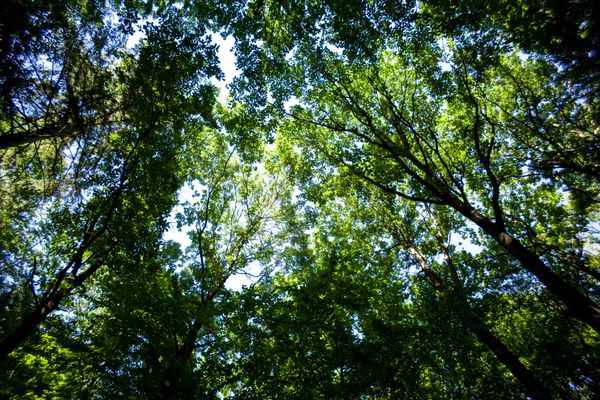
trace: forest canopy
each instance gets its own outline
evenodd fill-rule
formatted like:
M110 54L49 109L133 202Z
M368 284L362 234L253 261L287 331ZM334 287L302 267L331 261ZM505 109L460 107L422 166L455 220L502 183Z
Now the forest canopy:
M333 1L4 0L0 16L0 397L36 399L488 399L599 399L600 395L600 4L587 0L545 1ZM228 86L229 96L222 102L215 82L225 79L215 37L231 38L238 74ZM240 290L230 283L242 276L245 283Z

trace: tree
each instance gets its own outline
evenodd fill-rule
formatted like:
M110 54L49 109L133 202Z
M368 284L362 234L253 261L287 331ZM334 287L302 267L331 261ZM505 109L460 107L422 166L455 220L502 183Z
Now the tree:
M469 37L442 37L441 40L457 42L456 50L449 49L446 55L452 70L445 73L439 63L444 55L444 43L429 30L420 26L421 20L411 11L402 16L361 3L360 8L366 16L377 16L355 24L365 27L356 35L343 35L336 22L341 9L336 5L327 9L319 23L310 1L299 5L263 8L258 11L260 30L244 30L247 15L255 16L252 2L247 13L231 22L231 31L239 37L241 54L256 60L262 60L264 68L259 79L255 79L257 70L254 66L240 85L240 91L262 92L270 89L279 106L293 94L311 111L294 115L301 121L312 122L323 131L335 132L340 139L334 146L346 149L355 145L364 146L365 152L347 150L329 155L338 162L369 170L356 172L384 189L414 200L446 204L474 223L500 244L583 321L600 330L600 309L595 301L582 294L552 269L542 254L537 254L510 225L501 194L505 188L516 187L512 182L504 182L528 165L505 163L498 145L520 143L512 128L503 126L502 119L515 116L514 106L509 111L475 96L472 87L486 82L485 89L490 90L496 76L494 69L504 57L515 60L519 55L507 53L502 42L492 40L489 47L495 51L496 55L460 53L461 45L469 43ZM525 105L527 119L513 119L518 125L516 130L527 131L534 125L540 139L553 141L554 134L539 128L538 120L551 123L553 113L541 105L527 111L529 96L516 81L503 92L519 110ZM359 164L375 152L376 147L390 160L387 165L376 168ZM440 119L453 114L453 109L443 110L461 102L463 121L458 125L444 125ZM392 179L391 166L409 187L400 189L386 184ZM310 144L326 152L327 133L315 140ZM551 69L545 74L546 84L552 85L552 65L540 59L539 64ZM567 175L577 177L583 172L559 162ZM475 205L473 195L491 212L487 215ZM297 23L303 10L309 10L304 26ZM462 145L462 153L448 150L449 143ZM585 191L592 190L598 184L587 180ZM271 35L274 26L281 26L281 35ZM381 26L386 35L374 23L380 19L388 21ZM583 111L584 120L590 121L594 115ZM271 66L280 72L275 76L271 74ZM385 176L372 176L370 169Z
M219 388L204 381L224 379L208 374L212 363L221 363L223 349L227 349L228 334L221 327L231 311L233 293L225 286L228 279L255 264L267 267L276 248L277 238L266 234L276 235L279 217L278 203L287 186L276 177L261 173L241 163L240 154L245 152L241 142L239 148L231 145L223 131L223 124L233 128L243 116L243 109L228 111L222 109L215 114L222 116L217 125L211 128L189 123L183 133L188 150L177 155L178 164L182 166L186 190L192 190L194 194L174 207L177 226L187 229L191 244L182 250L177 243L162 240L155 235L143 246L137 245L128 252L120 252L111 259L105 272L97 276L92 293L83 295L88 298L87 313L95 313L95 330L86 333L89 351L102 361L101 365L90 366L92 376L96 376L97 386L93 392L96 396L111 398L143 395L152 398L187 398L199 396L216 396ZM257 149L244 149L258 158ZM238 129L247 128L238 124Z
M537 178L523 172L527 165L512 162L511 151L500 146L518 141L511 129L503 126L504 111L493 102L486 103L475 96L471 87L478 78L470 73L463 64L458 64L453 76L446 73L448 89L440 88L435 74L427 82L428 69L405 61L392 51L381 51L381 61L369 66L350 64L326 54L312 70L301 75L301 79L309 79L303 87L307 89L298 95L304 107L296 107L291 113L304 127L305 143L318 149L335 164L344 166L385 191L409 200L448 206L478 226L486 234L502 246L569 308L572 313L598 331L600 314L596 302L580 292L545 261L545 255L536 253L533 243L527 243L530 236L537 242L541 236L548 237L551 233L534 233L532 222L507 211L523 207L514 200L524 200L523 192L560 191L560 183L552 181L539 186ZM580 222L573 222L580 233L590 222L582 212ZM512 99L520 99L517 90L506 96ZM590 182L585 190L593 190L594 183Z
M348 185L348 180L334 178L322 187L323 203L312 207L307 205L304 226L312 232L307 242L290 245L282 272L245 293L237 315L230 323L237 339L238 370L228 388L228 394L234 398L272 397L303 398L339 398L423 396L429 398L445 398L451 390L484 396L492 385L495 391L514 398L522 395L508 377L498 372L498 361L486 358L487 369L478 364L487 350L478 348L476 342L465 340L465 332L474 326L471 313L460 300L458 289L442 295L419 278L409 279L412 262L384 229L390 217L377 219L376 198L348 194L348 188L360 188L362 184ZM479 372L477 377L458 373L460 369ZM499 341L481 326L481 335Z
M0 216L0 366L0 396L54 398L486 398L595 398L600 394L598 208L598 112L595 8L585 2L490 4L400 1L242 1L206 2L72 0L55 4L8 1L2 6L16 18L1 17ZM233 35L240 75L233 80L229 105L215 105L216 90L208 79L221 77L211 34ZM262 271L240 291L227 289L228 280L250 268ZM173 223L187 233L188 246L166 241L165 234ZM128 49L125 42L136 29L143 33L140 43Z
M0 73L2 77L2 113L0 139L0 149L21 147L44 140L51 140L61 149L84 135L88 145L94 144L94 136L105 135L122 121L123 113L131 104L131 99L126 98L118 90L118 62L123 56L128 33L132 28L132 21L113 23L120 7L119 3L102 5L75 1L49 4L44 2L31 2L27 4L10 0L4 5L2 37L2 56Z
M451 278L451 284L446 283L439 272L432 268L421 248L426 242L420 246L415 243L416 236L414 227L422 229L423 224L416 223L418 219L413 219L410 223L393 220L395 215L405 215L410 216L411 212L399 213L388 210L390 214L385 216L385 220L392 222L387 225L391 235L397 243L410 253L420 268L423 275L441 296L455 306L463 307L463 312L468 320L466 324L470 332L474 333L478 340L490 349L502 364L506 366L525 388L532 398L547 399L551 398L550 392L537 378L534 373L530 370L520 361L518 356L511 352L504 343L492 333L472 310L467 298L463 296L464 287L453 260L448 245L444 242L447 235L440 223L439 219L434 213L432 209L427 209L427 216L434 227L440 253L445 257L445 263L448 270L448 274ZM428 236L422 232L419 232L419 242ZM450 295L453 299L447 299Z
M2 360L27 338L29 334L75 290L84 287L84 283L104 265L113 253L126 250L128 245L141 247L144 238L152 242L161 231L165 215L172 205L180 177L176 157L182 147L180 128L186 120L200 121L210 115L214 94L213 87L197 79L215 74L217 70L210 58L212 49L202 36L194 36L196 26L187 25L174 7L163 11L160 26L147 25L147 42L141 46L138 58L131 56L123 60L128 72L123 78L124 90L131 96L137 96L119 129L98 138L100 144L91 149L86 146L57 171L66 178L59 191L34 208L28 205L28 210L40 212L36 219L32 222L26 236L31 253L22 247L9 248L6 258L10 263L3 280L8 283L3 292L7 320L0 355ZM82 164L86 165L93 159L92 170L78 169ZM197 54L198 47L207 45L207 54ZM7 170L21 164L6 165ZM169 40L178 40L177 46Z
M411 201L446 206L477 225L494 243L481 239L485 246L500 246L568 307L569 312L598 331L597 283L591 254L582 241L594 219L597 185L597 163L593 154L596 127L593 103L583 98L585 91L570 90L557 65L538 53L528 57L507 45L506 36L485 36L491 42L481 51L476 51L467 28L462 36L443 36L427 25L427 18L407 12L402 19L373 5L380 15L363 2L347 21L354 21L357 32L350 25L341 30L335 21L341 11L335 4L320 10L310 2L276 7L251 2L247 7L257 29L247 31L243 14L232 22L231 32L238 35L240 53L255 63L240 81L239 93L253 100L272 96L274 105L299 123L289 131L320 171L348 170L384 191ZM294 95L300 104L286 112L284 102ZM490 24L476 27L502 33ZM385 14L389 25L375 23ZM389 36L380 33L393 22ZM358 22L364 15L373 19Z
M600 28L597 22L600 9L594 1L572 1L556 2L546 1L524 2L499 2L487 4L478 4L474 2L462 2L458 4L445 1L426 1L421 11L425 20L431 25L434 31L451 36L471 36L472 32L482 33L481 38L471 37L473 49L495 35L500 36L505 40L516 44L526 52L539 54L550 57L565 66L564 76L578 84L582 84L585 92L597 93L598 71L598 46L600 38Z

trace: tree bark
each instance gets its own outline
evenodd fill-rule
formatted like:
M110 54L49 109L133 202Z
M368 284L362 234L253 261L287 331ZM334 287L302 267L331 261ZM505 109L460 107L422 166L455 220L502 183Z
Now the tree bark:
M55 127L43 127L34 131L15 133L7 133L3 135L0 135L0 150L12 148L50 139L74 137L77 135L71 126L66 126L61 128Z
M95 273L102 264L103 258L100 257L84 271L72 279L72 285L70 288L62 286L67 271L63 270L57 277L54 283L54 287L45 294L33 311L22 318L19 326L3 339L0 345L0 363L13 351L26 340L29 335L43 322L50 313L58 309L61 301L70 294L75 287L81 287L87 279ZM72 261L74 267L72 272L77 273L81 267L83 252L88 248L91 243L84 240L78 252L73 256ZM105 226L94 236L92 241L96 239L100 234L106 230ZM108 253L111 248L106 249Z
M64 291L58 291L48 296L35 307L34 311L22 318L20 325L1 341L0 346L0 362L1 362L24 341L29 335L35 331L38 326L42 323L51 312L57 309L61 301L65 296Z
M175 350L174 359L165 369L165 378L162 384L162 391L159 397L168 400L177 398L181 382L181 376L186 364L191 358L196 347L196 340L197 340L203 325L202 319L198 319L193 322L186 335L181 346L175 345ZM213 288L206 296L201 299L203 306L213 301L213 300L219 292L219 289L223 287L225 279L220 284Z
M478 212L468 205L450 196L449 205L478 226L498 243L512 256L519 261L521 265L547 287L550 292L563 302L573 315L590 326L600 334L600 306L573 287L546 266L538 255L526 248L519 240L512 236L504 229Z
M196 346L195 344L202 325L201 320L195 320L188 332L181 347L176 350L174 360L169 364L165 370L165 378L163 382L163 388L161 398L168 400L179 398L178 394L181 381L181 375L186 363L188 362L191 357Z
M471 329L478 339L492 351L497 358L517 379L524 387L532 399L553 399L548 391L526 366L520 361L518 357L507 348L502 341L492 334L478 318L473 316L471 320Z
M513 375L523 386L530 397L536 400L548 400L553 398L545 387L525 365L521 362L517 356L508 349L500 339L496 337L474 313L471 308L466 298L461 298L461 302L470 317L469 324L469 329L475 334L479 341L489 348L497 358ZM432 269L420 251L413 245L412 241L407 235L400 233L400 235L394 235L409 251L420 266L426 277L436 290L441 295L446 295L446 287L439 274ZM454 266L444 245L440 243L442 250L447 258L448 265L451 270L455 286L460 284ZM442 229L438 225L437 229Z

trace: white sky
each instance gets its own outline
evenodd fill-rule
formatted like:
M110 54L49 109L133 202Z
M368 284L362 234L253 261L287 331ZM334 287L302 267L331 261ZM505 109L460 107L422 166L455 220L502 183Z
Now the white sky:
M219 46L218 55L221 69L225 76L224 80L220 81L215 78L211 78L211 82L220 89L219 101L225 103L229 94L229 89L227 87L240 72L236 67L236 58L233 52L234 39L231 35L224 39L220 34L216 33L212 35L213 42Z

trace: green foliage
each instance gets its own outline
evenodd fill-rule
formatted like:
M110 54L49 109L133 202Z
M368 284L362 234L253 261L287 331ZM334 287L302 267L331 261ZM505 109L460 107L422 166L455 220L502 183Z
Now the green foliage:
M536 398L594 399L600 394L598 195L599 184L598 131L597 6L585 1L552 2L336 1L111 1L23 2L11 0L2 5L0 79L0 397L42 399L116 398L341 399L423 399ZM230 85L231 101L219 105L211 78L223 78L211 34L233 35L240 74ZM127 49L126 40L138 29L143 34L139 44ZM241 275L248 278L240 290L230 285Z

